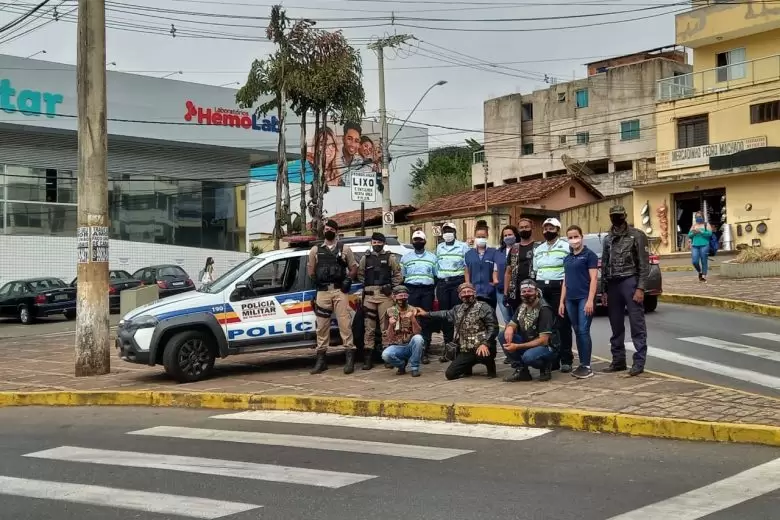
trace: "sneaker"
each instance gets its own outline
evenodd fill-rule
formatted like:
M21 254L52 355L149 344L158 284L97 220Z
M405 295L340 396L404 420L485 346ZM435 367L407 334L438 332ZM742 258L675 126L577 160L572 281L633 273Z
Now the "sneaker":
M613 362L607 367L602 370L602 372L607 373L613 373L627 370L627 365L624 363L615 363Z
M571 375L576 378L580 379L584 379L588 378L593 377L593 373L590 367L580 365L573 371Z
M633 376L631 377L637 376L643 373L644 371L644 367L640 366L639 366L635 364L631 368L629 372L629 376Z
M560 371L562 373L570 373L572 370L572 366L569 364L561 364Z
M508 376L504 377L503 382L512 382L531 381L532 377L530 372L528 368L524 368L522 369L518 369Z
M705 281L705 280L704 276L700 273L698 274L698 278L700 282Z
M552 366L548 364L548 365L540 370L539 381L541 382L550 381L552 378Z
M707 283L707 279L705 275L702 275L701 278L701 282L706 283Z
M419 377L421 374L419 370L411 370L411 377Z

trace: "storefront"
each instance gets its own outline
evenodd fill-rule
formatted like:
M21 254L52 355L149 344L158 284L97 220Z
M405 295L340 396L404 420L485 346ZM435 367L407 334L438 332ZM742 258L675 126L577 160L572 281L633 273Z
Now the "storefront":
M235 90L109 71L108 82L109 151L108 155L111 268L131 271L150 264L173 263L181 265L194 277L208 255L215 257L223 272L246 256L245 203L242 196L251 165L275 160L279 126L276 117L259 117L235 107ZM77 134L76 74L74 66L0 55L0 218L0 281L20 277L51 275L68 279L75 275L76 257L78 139ZM299 146L292 134L287 142L292 152Z

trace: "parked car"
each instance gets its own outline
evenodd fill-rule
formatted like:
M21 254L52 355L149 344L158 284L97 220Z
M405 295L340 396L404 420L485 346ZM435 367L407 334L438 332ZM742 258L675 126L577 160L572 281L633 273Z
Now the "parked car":
M650 254L650 267L644 301L645 312L652 312L656 310L658 303L658 296L663 293L662 286L662 274L660 268L660 263L658 255ZM597 234L593 233L584 235L584 244L590 249L596 253L599 258L599 269L598 278L600 283L601 277L601 259L603 251L603 240L608 236L604 233ZM601 291L599 290L596 297L597 306L601 306Z
M141 268L132 275L132 278L140 281L142 285L157 285L159 289L159 297L163 298L195 290L195 285L185 270L176 265L158 265Z
M141 286L141 281L134 278L127 272L123 270L109 270L109 287L108 291L109 299L109 310L117 313L120 309L120 294L123 290ZM77 278L74 279L69 286L77 288Z
M18 318L21 323L26 325L34 323L39 318L62 314L69 320L76 319L76 289L68 286L64 281L56 278L36 278L31 279L11 281L0 287L0 316Z

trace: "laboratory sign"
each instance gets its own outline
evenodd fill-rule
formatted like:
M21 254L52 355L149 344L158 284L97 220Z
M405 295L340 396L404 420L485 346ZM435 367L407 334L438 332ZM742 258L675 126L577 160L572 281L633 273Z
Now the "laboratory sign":
M729 155L750 149L765 147L767 146L767 138L765 136L744 139L712 144L661 152L656 155L656 167L659 171L684 168L705 165L709 164L710 157Z

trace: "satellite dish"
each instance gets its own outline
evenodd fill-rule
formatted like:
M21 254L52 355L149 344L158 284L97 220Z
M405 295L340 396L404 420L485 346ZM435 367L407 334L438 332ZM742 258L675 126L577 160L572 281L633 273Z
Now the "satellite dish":
M590 184L595 185L601 184L601 181L593 180L594 173L588 166L581 162L576 160L565 154L561 155L561 160L568 173L573 177L582 179Z

